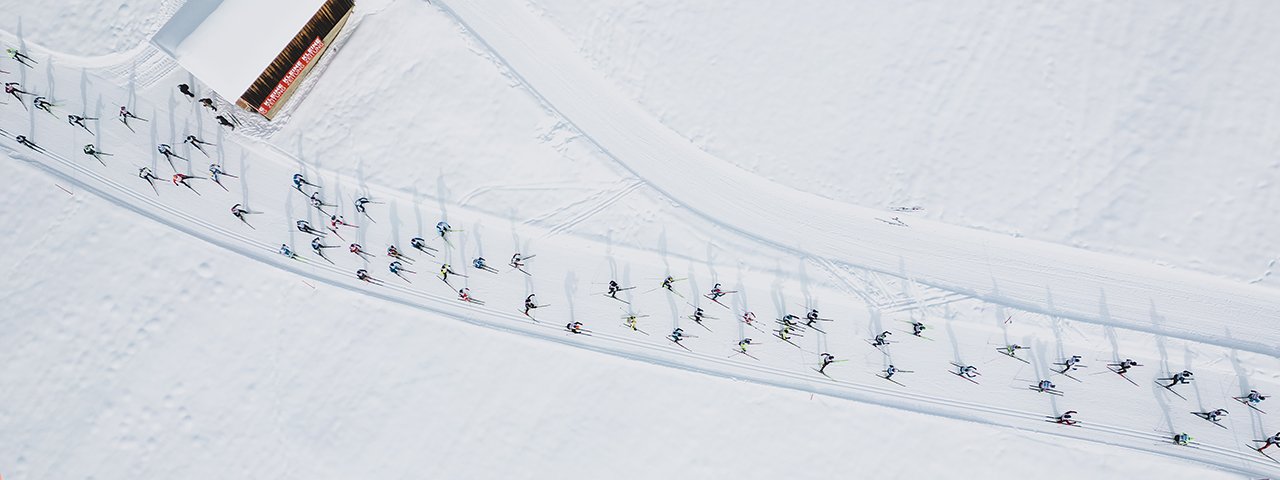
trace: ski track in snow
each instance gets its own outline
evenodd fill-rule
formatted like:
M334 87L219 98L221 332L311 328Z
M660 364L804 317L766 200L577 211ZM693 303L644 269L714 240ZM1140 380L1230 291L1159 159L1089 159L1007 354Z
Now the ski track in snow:
M1266 460L1237 449L1213 445L1200 445L1200 452L1136 445L1132 442L1149 443L1164 438L1150 431L1091 423L1080 429L1057 429L1033 423L1043 419L1043 413L920 394L891 386L866 383L853 383L817 378L792 371L728 359L718 354L671 349L664 344L601 332L589 338L566 336L559 324L530 323L516 313L497 308L461 304L451 297L425 292L418 287L397 283L392 278L381 278L388 283L375 288L354 282L349 270L313 259L305 263L288 260L276 254L275 244L259 240L260 231L236 231L213 223L182 208L165 203L176 196L190 193L173 189L163 190L165 196L155 196L140 180L132 187L96 172L97 163L79 163L53 152L46 155L34 155L24 147L10 145L14 158L24 158L33 165L135 213L229 250L335 287L356 291L366 295L461 319L470 323L657 364L782 387L807 391L975 422L991 423L1139 449L1163 455L1207 461L1226 469L1273 473L1275 467ZM809 255L848 291L861 297L871 309L886 312L901 311L912 308L936 308L968 296L985 299L1013 307L1050 314L1107 324L1107 318L1037 305L1038 297L1020 298L1013 294L996 291L985 295L972 295L979 287L945 288L951 284L944 272L930 282L921 282L938 288L925 295L915 292L894 295L878 272L912 279L906 270L871 268L863 278L853 270L859 261L834 255ZM645 181L636 181L551 214L545 218L564 218L557 223L547 226L545 236L563 233L649 182L664 184L673 180L668 176L638 176ZM1276 343L1267 343L1275 333L1270 330L1259 330L1256 342L1248 342L1190 328L1179 330L1120 321L1113 323L1119 327L1176 336L1207 344L1274 354ZM243 182L259 182L260 176L250 176L249 170L286 171L299 161L253 148L252 142L246 142L237 166L234 161L222 161L236 174L244 175ZM120 131L107 131L116 127L108 112L107 118L100 122L95 141L113 140L122 157L127 148L137 149L138 137L146 134L140 129L130 145ZM915 235L937 235L945 241L950 228L916 229L887 229L888 235L878 239L892 245L897 241L908 241ZM786 251L804 253L802 249L752 234L744 226L721 222L722 226ZM991 266L985 251L980 255L967 254L957 259L966 263L957 269L973 265ZM147 85L157 82L172 71L164 68L147 69ZM758 181L736 178L725 181L731 191L746 185L761 186ZM162 117L152 113L150 122L142 127L151 130L151 139L154 144ZM150 64L153 53L143 49L133 52L142 62L130 60L133 65ZM1244 294L1245 301L1261 312L1274 306ZM25 113L34 130L37 117L43 118L44 112L29 111ZM1091 266L1098 262L1098 256L1069 255L1068 262L1085 256ZM1053 300L1060 304L1070 302L1064 293L1055 290ZM252 164L244 160L246 154L254 154L267 163ZM235 143L237 139L220 133L216 143ZM1017 279L1035 275L1036 268L1027 267L1031 272L1001 278ZM228 186L240 186L247 197L249 188L242 182L231 180ZM80 67L104 68L112 77L117 69L106 66L76 65ZM1050 258L1063 250L1047 249L1037 253ZM206 194L217 187L206 183L198 186ZM302 204L293 191L284 191L291 201ZM1219 282L1214 284L1218 289L1201 295L1220 293L1226 286ZM154 151L151 155L151 167L160 173L157 162ZM1010 243L993 240L997 252ZM75 64L75 57L57 57L71 66ZM527 71L524 64L510 69L512 73ZM819 222L802 229L822 231ZM1160 315L1176 315L1183 312L1175 308ZM1097 281L1117 281L1115 277L1097 277ZM468 29L477 18L466 15ZM767 198L769 190L751 190ZM794 194L783 194L777 198L796 199ZM10 140L15 133L7 129L3 132ZM171 115L169 129L177 132ZM628 157L615 157L626 166ZM134 83L129 91L130 95L140 86ZM124 158L112 158L115 163L125 163ZM840 251L828 245L824 252ZM710 208L698 205L687 205L693 209ZM866 288L857 286L854 279L866 284ZM1230 304L1234 299L1223 299L1220 304ZM487 31L481 41L489 44ZM162 112L154 107L144 113ZM665 193L681 190L660 188ZM340 184L356 184L348 179ZM422 275L422 283L431 281ZM788 202L771 200L778 205ZM612 149L614 156L622 150ZM16 111L5 109L6 115ZM705 212L707 218L717 218ZM1084 293L1072 292L1078 297ZM1153 274L1140 271L1136 274Z
M906 278L928 285L1019 309L1095 323L1116 326L1276 356L1280 354L1280 329L1270 328L1271 320L1280 317L1280 294L1276 290L1061 246L916 220L907 228L885 226L875 219L884 212L842 204L803 192L795 191L750 174L700 150L620 96L576 54L574 47L560 32L519 2L504 0L445 0L435 4L453 16L538 98L611 157L654 188L716 225L788 252L825 257L836 262ZM1251 332L1248 338L1223 335L1216 322L1203 319L1229 319L1242 332ZM785 206L805 206L800 211Z

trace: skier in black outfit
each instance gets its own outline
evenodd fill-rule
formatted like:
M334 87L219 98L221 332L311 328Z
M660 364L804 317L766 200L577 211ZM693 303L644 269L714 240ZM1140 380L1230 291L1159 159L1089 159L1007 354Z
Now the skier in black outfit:
M206 97L199 100L199 103L203 106L210 109L215 112L218 111L212 99Z
M184 143L189 143L195 148L208 157L208 153L204 150L203 151L202 145L215 145L211 143L203 141L199 139L193 135L188 135L184 141Z
M11 95L21 103L22 101L20 94L33 95L32 93L20 89L20 84L17 82L8 82L4 84L6 93ZM24 103L23 105L24 109L26 108Z
M221 115L215 116L219 124L225 127L230 127L234 132L236 126L225 117Z
M196 97L191 91L189 85L184 83L178 85L177 88L181 93L193 99Z
M98 120L97 118L85 117L71 114L67 116L69 124L75 126L79 126L86 130L87 133L94 134L83 122L87 120Z
M17 142L33 150L38 150L39 147L33 142L23 135L19 135L14 138Z

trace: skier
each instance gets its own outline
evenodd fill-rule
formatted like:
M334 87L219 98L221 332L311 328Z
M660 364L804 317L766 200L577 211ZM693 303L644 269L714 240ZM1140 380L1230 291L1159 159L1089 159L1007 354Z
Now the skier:
M673 332L667 337L676 343L680 345L680 341L685 337L683 329L678 327L673 330Z
M357 211L362 214L367 214L365 204L373 203L366 197L361 197L355 200L354 205Z
M296 254L289 248L287 244L282 244L278 252L282 255L292 259L296 258Z
M672 283L676 280L672 276L667 276L663 281L660 287L668 290L672 292Z
M393 258L397 260L413 263L412 259L401 254L397 247L393 245L389 245L387 249L387 256Z
M518 252L513 255L509 264L511 266L514 268L523 270L525 257L524 257Z
M356 271L356 277L361 280L365 281L369 283L376 283L376 280L371 277L365 269L360 269Z
M608 295L611 297L617 299L616 294L621 290L617 282L613 280L609 280Z
M752 344L752 338L744 338L738 342L738 347L741 353L747 354L747 346Z
M1174 443L1181 446L1187 446L1192 439L1187 433L1180 433L1174 435L1172 439Z
M1016 359L1015 351L1022 349L1030 349L1027 347L1021 346L1017 344L1011 344L1004 347L998 350L1010 356L1014 356Z
M926 329L926 326L920 322L916 321L911 321L912 329L913 329L912 333L914 336L921 337L922 332Z
M392 261L389 266L389 271L394 274L403 278L404 278L401 272L408 273L417 273L413 271L403 268L401 262L397 261Z
M529 294L526 298L524 302L524 315L529 316L530 310L535 309L539 307L534 300L534 294Z
M221 186L220 177L225 176L233 178L238 178L237 176L226 173L218 164L214 163L209 165L208 170L210 173L212 181L213 181ZM223 186L224 190L227 187Z
M427 249L435 250L436 249L426 246L424 238L419 237L415 237L411 239L410 243L412 247L421 251L428 254Z
M326 255L323 253L324 249L333 248L338 248L338 246L331 246L323 244L319 237L314 237L311 242L311 246L314 252L318 255L328 260Z
M83 152L87 155L93 156L105 165L105 163L102 158L103 155L112 156L112 154L107 153L96 150L96 147L92 144L86 144L83 148Z
M1067 425L1074 425L1080 422L1072 419L1072 416L1077 413L1079 413L1073 410L1070 410L1058 416L1054 417L1054 421L1057 423Z
M891 379L891 377L899 371L894 365L890 364L884 371L884 379Z
M691 319L700 325L705 317L705 311L700 307L695 307L695 311Z
M624 317L624 325L634 331L639 331L637 326L638 322L638 316L634 314L629 314Z
M441 221L437 223L436 227L439 235L442 239L445 238L447 233L454 231L448 223L444 221Z
M247 224L248 223L244 215L250 214L250 211L242 207L242 204L237 203L231 208L231 212L235 217L239 219L243 222Z
M302 189L302 185L306 185L318 188L322 188L317 185L311 183L307 181L303 175L299 173L295 173L292 178L295 189L305 194Z
M818 370L819 373L825 374L824 370L831 364L835 362L836 358L835 356L825 352L820 354L820 358L821 364Z
M579 334L583 333L583 323L574 321L566 325L566 329L572 333Z
M1280 431L1278 433L1263 440L1266 443L1261 447L1255 448L1260 452L1265 449L1273 445L1280 445Z
M751 326L756 319L756 315L753 312L749 311L743 314L743 322L747 324Z
M893 333L886 330L874 337L874 341L871 345L878 347L883 346L888 344L887 337Z
M726 294L721 288L721 283L716 283L711 290L709 294L709 298L713 301L718 301L718 299Z
M170 164L172 168L173 166L172 158L175 157L184 160L188 160L173 152L171 148L168 144L158 144L157 147L157 151L161 154L165 156L166 159Z
M1037 384L1037 389L1042 392L1051 391L1057 387L1053 383L1048 380L1042 380Z
M331 207L336 205L328 204L324 203L322 199L319 196L319 192L314 192L309 198L310 205L314 207L322 213L328 215L327 211L322 208L328 206Z
M812 326L813 322L819 321L819 313L817 309L812 309L806 314L806 318L807 322L806 325Z
M319 231L315 229L310 225L308 221L304 220L296 220L296 226L299 231L305 233L315 235L318 237L323 237L324 233Z
M1245 396L1239 398L1252 405L1257 405L1268 397L1262 395L1256 390L1251 390L1250 393Z
M1168 389L1179 384L1183 384L1190 383L1193 376L1192 372L1185 370L1184 371L1174 374L1173 377L1158 379L1161 380L1171 380L1170 385L1161 385Z
M193 99L196 97L192 92L189 85L184 83L178 85L177 88L181 93Z
M461 275L453 271L452 271L449 264L446 263L441 265L440 276L447 284L448 280L448 276L451 274L456 275Z
M219 124L225 127L230 127L234 131L236 127L235 124L230 121L222 115L219 115L215 117Z
M33 105L36 109L43 110L47 112L52 115L56 115L50 110L53 104L47 100L45 96L36 96L33 100Z
M1068 370L1074 370L1078 369L1077 365L1082 359L1082 357L1078 355L1074 355L1063 362L1055 363L1055 365L1060 365L1064 367L1059 373L1065 374Z
M459 295L460 300L467 302L472 302L473 300L469 294L469 288L464 288L459 290Z
M38 63L33 59L25 54L16 49L12 48L8 48L7 53L15 60L24 66L30 68L34 68L33 66L27 63L29 61L33 63Z
M200 140L195 135L189 135L184 139L184 143L191 144L195 148L208 157L208 153L204 150L203 151L202 145L214 145L214 144Z
M132 130L132 126L127 123L130 118L145 122L146 120L139 117L134 114L128 110L126 106L121 106L119 110L118 117L124 124Z
M8 82L4 84L6 93L11 95L21 103L22 100L20 94L33 95L32 93L20 89L20 84L17 82ZM25 110L25 103L22 104Z
M86 130L87 133L94 134L83 122L87 120L98 120L97 118L85 117L72 114L67 115L69 125L79 126Z
M217 112L217 108L214 104L212 99L207 97L199 99L199 103L203 106L210 109L215 112Z
M360 228L344 221L344 217L340 215L335 214L330 216L330 228L336 232L337 228L340 226L346 226L354 228Z
M172 182L176 185L174 186L180 185L185 186L198 194L191 185L187 183L187 179L202 178L187 175L180 173L175 173L172 178Z
M362 250L362 246L357 243L351 243L349 246L349 251L362 257L367 259L373 257L368 253Z
M1110 364L1108 365L1116 367L1116 373L1123 375L1123 374L1127 373L1130 368L1138 366L1142 366L1131 359L1126 359L1116 364Z
M968 378L974 378L980 375L977 370L976 366L970 365L966 365L958 367L958 373Z
M15 137L15 141L33 150L37 150L39 149L38 145L33 142L23 135L18 135Z
M1230 413L1225 409L1220 409L1208 412L1192 412L1198 415L1207 420L1217 423L1222 419L1220 418Z
M151 185L155 191L154 181L162 180L157 176L147 167L142 167L139 169L138 176L141 178L148 181Z

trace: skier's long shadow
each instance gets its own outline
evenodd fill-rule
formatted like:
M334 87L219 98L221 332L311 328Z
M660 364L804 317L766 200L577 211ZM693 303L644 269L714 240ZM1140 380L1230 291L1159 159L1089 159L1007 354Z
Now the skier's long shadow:
M667 232L665 226L661 229L656 244L663 263L665 275L670 276L670 267L668 255ZM672 322L672 329L680 328L678 304L677 304L673 294L669 292L662 292L659 294L666 295ZM664 290L659 287L658 291Z
M249 191L249 184L250 163L247 161L248 157L248 153L242 150L239 159L239 163L235 174L239 176L238 181L241 188L242 200L242 205L251 210L255 210L250 206Z
M734 288L737 292L734 294L736 297L736 302L740 307L740 312L731 312L731 320L737 324L738 329L738 338L746 338L746 326L740 317L740 313L750 312L748 294L742 281L743 276L741 268L741 264L739 264L736 283Z
M577 294L578 286L578 280L573 270L569 270L566 274L564 282L564 286L570 321L572 322L576 322L575 306L574 301Z
M1252 389L1248 374L1239 358L1239 352L1235 349L1231 349L1230 359L1233 369L1237 376L1239 387L1238 393L1231 394L1231 396L1241 396L1246 395ZM1254 435L1265 435L1261 422L1260 416L1249 407L1241 405L1249 415L1251 431ZM1226 327L1225 332L1227 339L1232 339L1230 327ZM1253 437L1254 438L1263 438L1259 436Z
M1165 426L1170 435L1176 433L1170 405L1168 395L1172 395L1171 391L1167 391L1158 381L1153 381L1151 387L1153 395L1162 411ZM1167 338L1161 334L1156 334L1155 338L1161 365L1161 372L1172 377L1172 371L1169 364L1167 348ZM1152 302L1150 312L1151 321L1156 332L1164 331L1161 326L1163 318L1158 314L1154 302Z
M963 359L954 330L953 325L955 314L951 309L950 303L944 306L944 324L948 338L950 344L953 352L953 359L956 364L961 365L968 365Z
M1106 296L1105 291L1100 289L1099 308L1099 316L1102 322L1104 335L1108 341L1111 348L1111 362L1116 363L1120 362L1121 358L1118 345L1118 339L1112 323Z
M102 131L102 122L101 120L103 112L104 103L101 94L99 94L95 104L95 109L91 116L99 119L95 121L95 128L93 134L95 145L101 145L103 140Z

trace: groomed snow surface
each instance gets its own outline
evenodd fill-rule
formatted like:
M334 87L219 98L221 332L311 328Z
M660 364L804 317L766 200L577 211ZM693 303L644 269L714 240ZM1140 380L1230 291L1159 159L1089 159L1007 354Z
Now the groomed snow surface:
M276 122L220 131L209 113L176 92L177 82L208 88L145 43L181 1L59 2L9 7L0 40L26 46L39 68L0 62L4 78L55 101L54 116L11 99L0 107L2 201L10 215L0 343L0 477L33 478L882 478L1256 478L1280 474L1280 465L1247 448L1280 424L1229 399L1251 389L1280 393L1279 293L1266 271L1278 175L1267 111L1275 65L1259 60L1268 40L1268 5L1146 6L1123 17L1107 5L1039 6L739 5L603 2L586 5L498 0L363 0L345 34ZM313 190L351 223L325 235L327 260L312 253L295 219L325 230L328 218L307 204ZM811 308L834 320L787 344L769 335L773 318ZM1181 97L1157 78L1199 87L1231 86L1231 95ZM211 162L240 178L190 179L191 189L167 183L174 171L204 176ZM415 259L401 279L387 271L392 243ZM1168 392L1153 380L1186 368L1196 381ZM1009 341L1031 346L1026 364L994 352ZM1070 354L1085 358L1073 379L1049 370ZM1103 366L1121 357L1141 362L1126 381ZM977 385L949 373L950 361L979 366ZM872 376L890 363L909 371L898 386ZM1216 408L1232 411L1220 428L1189 413ZM719 306L700 296L716 282L735 292ZM691 335L685 351L661 337L678 325ZM516 251L535 255L524 274L504 265ZM1059 426L1045 418L1077 409L1082 427ZM614 300L601 295L609 278L635 287ZM122 125L113 115L121 103L149 121ZM1066 393L1056 398L1026 388L1045 377ZM842 358L822 376L813 369L822 350ZM995 184L1021 199L1016 209L992 200ZM525 318L519 305L530 292L546 307ZM103 118L84 129L66 124L67 113ZM897 342L880 351L865 341L883 330ZM1213 210L1225 199L1244 199L1257 209ZM433 230L442 218L457 228L446 245ZM203 153L181 142L189 133L215 144ZM408 248L412 236L426 237L435 257ZM734 320L746 309L759 315L761 331ZM1178 222L1189 208L1216 229ZM443 261L468 277L432 278ZM1195 436L1191 447L1170 445L1169 431ZM299 171L319 187L291 188L289 177ZM673 294L654 289L667 274L680 278ZM455 290L465 287L486 305L459 303ZM500 270L496 275L470 267L481 254ZM240 222L227 211L237 202L256 212ZM697 305L714 317L701 326L687 319ZM111 155L99 161L80 152L89 142ZM373 198L366 217L351 206L359 195ZM916 203L925 211L904 215L883 208ZM95 18L104 7L120 12L109 27ZM621 325L627 311L641 315L638 332ZM565 332L569 321L583 321L591 337ZM927 323L926 339L910 337L912 320ZM153 186L136 176L142 166L163 178ZM732 351L742 337L753 337L749 357ZM175 145L172 167L154 146ZM40 150L17 145L12 136L25 134ZM1196 68L1215 52L1241 52ZM368 259L346 251L349 243L362 244ZM354 278L365 267L379 285ZM282 242L301 259L275 254ZM1081 78L1114 88L1083 88ZM881 222L896 215L910 227Z

